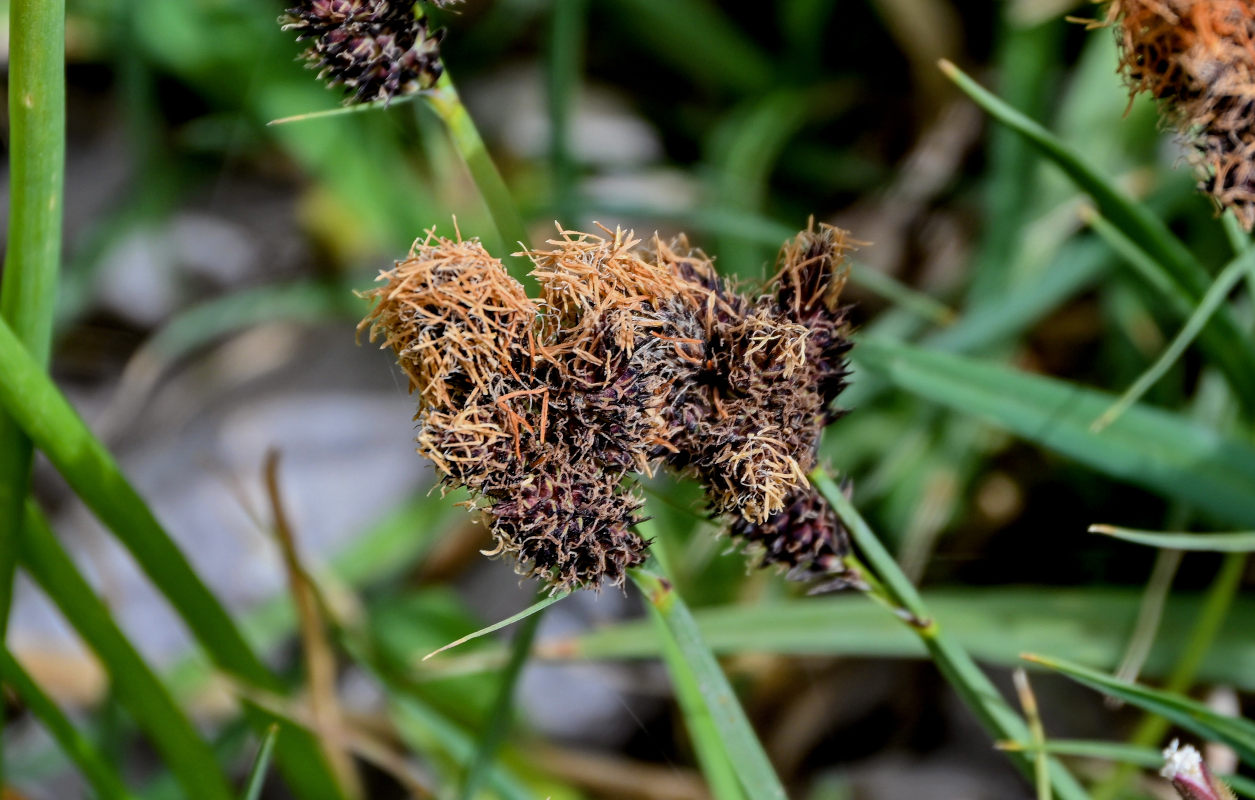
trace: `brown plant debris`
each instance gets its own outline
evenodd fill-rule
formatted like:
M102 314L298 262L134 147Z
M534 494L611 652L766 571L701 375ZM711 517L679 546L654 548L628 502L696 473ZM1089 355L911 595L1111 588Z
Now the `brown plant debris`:
M626 569L644 562L647 543L634 531L642 501L634 490L636 475L650 475L662 464L703 482L712 512L731 519L730 535L766 565L777 565L806 580L840 572L848 540L833 511L807 482L823 427L839 415L833 404L845 384L848 325L839 298L844 279L845 232L827 225L812 226L781 248L774 276L754 298L737 291L716 273L711 259L684 239L640 241L629 232L603 230L604 235L563 231L543 249L528 252L541 293L533 300L477 240L447 239L430 233L367 294L375 306L361 325L393 351L419 397L417 449L435 464L446 485L470 488L487 517L498 546L490 554L510 554L524 575L539 577L556 590L623 582Z
M413 4L396 0L301 0L300 4L288 10L279 20L285 30L296 30L298 41L310 41L304 57L310 67L319 70L319 78L332 86L340 85L346 88L346 104L386 101L432 87L444 70L439 55L439 32L430 33L425 18L414 13Z
M1200 189L1210 194L1221 208L1231 208L1248 232L1255 226L1255 3L1250 0L1113 0L1109 8L1108 21L1115 21L1122 59L1120 68L1132 92L1146 92L1160 101L1164 113L1192 145L1203 174Z

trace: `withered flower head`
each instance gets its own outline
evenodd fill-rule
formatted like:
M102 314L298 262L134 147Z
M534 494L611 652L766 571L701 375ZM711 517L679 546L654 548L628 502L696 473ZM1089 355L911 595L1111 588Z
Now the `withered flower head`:
M439 79L443 69L438 50L439 35L429 32L426 20L414 12L414 3L401 0L302 0L301 4L287 10L280 20L284 30L296 30L298 41L310 41L304 56L310 67L319 70L319 78L331 85L343 85L347 91L346 103L353 104L388 100L429 88Z
M1211 195L1222 208L1230 208L1248 231L1255 225L1255 4L1248 0L1112 0L1108 19L1117 21L1117 35L1122 57L1121 69L1133 93L1145 91L1162 102L1161 110L1193 146L1204 176L1200 188Z
M428 237L392 270L381 273L383 285L367 294L376 304L362 325L394 351L420 398L418 445L449 485L470 488L489 520L498 553L511 554L523 574L540 577L556 590L624 581L625 570L643 562L647 543L633 531L642 502L631 490L634 478L664 464L702 480L713 512L732 518L731 535L754 551L761 564L785 567L796 578L809 579L839 572L848 542L836 516L808 483L822 427L837 414L831 405L844 385L848 330L840 304L844 234L826 225L806 230L782 250L776 274L761 296L751 300L718 277L709 258L684 240L642 242L626 232L604 230L605 236L564 231L544 249L529 253L542 295L533 301L478 242Z

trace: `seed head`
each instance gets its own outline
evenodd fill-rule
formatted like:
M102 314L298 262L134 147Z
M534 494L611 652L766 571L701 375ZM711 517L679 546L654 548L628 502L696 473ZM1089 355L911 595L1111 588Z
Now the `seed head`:
M806 230L782 251L777 277L753 300L718 277L709 258L682 238L645 244L628 232L603 230L604 235L563 231L543 248L529 253L542 296L533 301L478 242L426 237L367 294L376 304L362 326L394 351L419 398L417 449L434 463L445 484L472 490L497 542L492 553L512 556L520 573L541 578L555 590L623 582L625 570L644 561L647 543L633 531L642 502L632 489L636 475L649 475L662 463L693 475L705 485L712 512L730 518L732 535L760 554L760 563L786 566L794 576L807 579L839 571L847 540L833 513L809 485L805 473L814 466L821 428L834 414L830 405L844 384L847 324L837 298L842 284L843 233L824 226Z
M319 69L319 78L330 85L345 86L347 104L386 101L432 87L443 71L439 55L439 33L430 33L425 19L415 14L412 3L389 0L303 0L300 5L290 8L280 20L284 30L296 30L298 40L311 43L303 56L311 68Z
M1132 92L1146 92L1160 101L1165 118L1176 126L1193 147L1203 178L1199 187L1211 195L1222 208L1230 208L1248 231L1255 225L1255 5L1249 0L1112 0L1108 20L1115 20L1122 60L1120 68Z
M843 571L842 558L849 553L848 535L831 506L814 488L808 486L796 491L786 499L783 509L758 524L742 518L734 520L730 528L730 534L734 540L745 544L750 552L757 555L762 566L772 565L787 568L790 579L805 580L827 577Z

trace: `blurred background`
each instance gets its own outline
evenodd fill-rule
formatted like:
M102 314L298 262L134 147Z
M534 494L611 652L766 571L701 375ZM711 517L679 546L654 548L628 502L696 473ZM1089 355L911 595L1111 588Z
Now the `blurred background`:
M505 639L487 638L424 665L427 651L526 607L536 590L478 551L491 545L484 528L438 493L412 442L415 403L390 355L356 339L365 303L354 296L428 229L482 236L495 253L504 249L442 124L422 102L276 125L271 120L337 106L276 22L283 4L266 0L69 0L66 255L59 301L53 375L202 573L276 665L300 682L301 648L262 477L266 452L281 454L280 485L300 553L345 624L412 679L407 707L350 659L340 659L337 702L361 729L407 754L405 764L360 763L367 797L406 797L406 770L456 772L445 728L473 732L485 722ZM1115 69L1114 36L1064 18L1102 16L1101 6L1064 0L781 0L775 3L627 0L472 0L430 15L445 31L443 57L538 243L556 230L604 225L688 235L747 285L763 278L779 246L812 217L848 228L861 242L847 296L857 328L1118 392L1134 380L1174 332L1108 243L1085 226L1075 187L956 90L935 65L947 57L1056 133L1167 221L1208 267L1227 259L1226 238L1173 136L1160 130L1152 104L1129 101ZM1191 554L1175 569L1150 550L1086 534L1090 522L1177 529L1196 522L1188 508L856 372L843 404L853 410L826 433L825 463L854 482L854 499L938 611L1005 689L1019 651L1043 651L1113 670L1125 659L1143 598L1173 592L1141 674L1161 677L1175 660L1219 557ZM909 638L860 597L838 595L824 616L803 614L802 588L756 571L712 535L693 486L663 482L651 486L685 598L699 613L776 767L797 798L1005 798L1034 796ZM574 595L548 610L520 686L504 766L524 797L707 797L635 592ZM34 485L56 531L142 653L158 668L237 778L257 744L176 616L45 462ZM20 579L9 647L147 797L180 796L100 669L46 596ZM12 702L4 749L12 787L30 800L81 796L86 790L35 720ZM1124 735L1138 714L1044 674L1033 679L1051 736L1100 738ZM1240 597L1198 675L1220 687L1204 697L1235 710L1255 671L1250 599ZM1200 364L1191 354L1150 392L1148 403L1182 409L1207 391ZM1129 796L1158 796L1150 782L1130 783ZM276 775L265 797L292 797Z

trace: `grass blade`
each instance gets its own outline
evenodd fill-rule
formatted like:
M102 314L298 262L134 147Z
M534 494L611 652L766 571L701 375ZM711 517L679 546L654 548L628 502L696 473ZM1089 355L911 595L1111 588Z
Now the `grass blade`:
M129 550L148 576L167 598L217 665L245 682L272 689L278 686L275 678L248 647L231 618L196 573L104 447L23 347L8 326L0 323L0 404L18 423L96 515Z
M379 110L383 110L417 100L424 92L417 92L400 97L377 101L336 107L277 118L266 123L266 127L330 118Z
M949 62L943 60L940 64L942 71L963 91L994 118L1026 138L1092 198L1101 213L1128 237L1148 253L1173 284L1186 294L1193 305L1201 301L1210 282L1207 272L1162 221L1143 205L1134 202L1118 190L1110 179L1102 174L1071 148L1033 120L1005 103ZM1231 313L1223 308L1206 327L1201 340L1209 355L1227 376L1237 395L1249 405L1255 397L1255 347Z
M701 770L713 797L717 800L740 800L744 798L739 777L725 745L718 724L711 713L692 669L660 615L651 611L645 632L650 643L658 648L660 657L667 666L673 690ZM637 524L637 530L643 538L653 541L652 552L664 574L674 575L668 545L673 542L669 537L658 537L657 514L656 509L646 509L647 520Z
M11 35L8 96L9 124L9 210L7 243L0 286L0 319L5 320L39 366L48 364L60 257L65 147L65 0L13 0L9 10ZM0 641L6 632L17 549L16 535L24 515L24 505L30 478L32 447L28 437L12 419L0 412Z
M1165 762L1161 750L1156 748L1093 740L1056 740L1046 742L1039 747L1030 743L1020 742L1002 742L998 744L999 749L1032 752L1039 750L1056 755L1097 759L1110 761L1157 770ZM1235 792L1244 797L1255 798L1255 780L1219 772L1218 777L1222 778Z
M1089 423L1111 403L1111 395L969 358L878 339L862 339L853 352L854 361L861 367L885 377L900 388L956 410L986 420L1106 474L1191 503L1217 519L1236 525L1255 524L1255 448L1171 413L1134 406L1099 435L1089 431Z
M1149 770L1158 770L1163 764L1163 753L1153 747L1140 747L1119 742L1108 742L1088 740L1081 738L1056 738L1039 747L1027 742L998 742L998 750L1021 750L1025 752L1043 751L1056 756L1076 756L1082 759L1096 759L1143 767ZM1222 772L1216 772L1231 788L1243 797L1255 797L1255 781L1240 775L1227 775Z
M1255 531L1218 533L1163 532L1131 529L1101 524L1096 524L1089 527L1089 532L1111 536L1121 540L1152 547L1175 550L1238 553L1255 552Z
M1014 667L1024 651L1052 651L1095 668L1114 670L1122 658L1124 641L1136 622L1140 601L1140 590L1103 588L1077 589L1018 587L936 589L922 595L929 609L946 622L947 633L978 661ZM928 653L917 637L866 599L852 592L827 596L700 608L693 612L704 640L717 655L760 653L888 658L921 658ZM649 621L633 621L600 627L571 638L557 638L540 645L540 657L556 659L617 659L658 657L661 649ZM1255 645L1242 622L1255 616L1255 598L1235 598L1232 611L1199 669L1200 680L1233 684L1246 690L1255 690ZM1145 675L1165 677L1187 647L1206 601L1196 593L1176 593L1164 609L1160 632L1145 664Z
M1142 397L1176 362L1240 281L1251 273L1255 260L1255 253L1248 252L1230 262L1219 274L1185 324L1154 364L1141 374L1120 397L1092 426L1095 431L1100 431L1109 425Z
M436 655L473 640L489 634L539 613L549 606L567 597L569 592L550 596L542 599L523 610L505 619L466 635L425 655L421 661L426 661Z
M22 565L101 661L109 675L114 691L179 781L188 797L198 800L224 800L232 794L211 750L164 686L115 623L109 611L77 569L35 506L28 504L20 541L20 558Z
M241 800L258 800L265 782L273 755L274 747L280 731L279 725L273 724L267 730L247 779Z
M1155 690L1138 684L1121 681L1109 675L1063 660L1030 654L1024 659L1048 669L1062 674L1079 683L1155 714L1205 739L1223 742L1233 748L1246 764L1255 764L1255 724L1245 720L1218 714L1205 705L1176 694Z
M208 588L123 474L104 445L96 439L59 390L22 347L6 324L0 323L0 406L12 416L102 523L113 532L168 601L215 665L245 683L269 691L279 691L282 686L246 643L233 620ZM326 767L308 736L286 734L277 748L279 761L286 777L302 797L339 797L334 780L327 776ZM259 712L249 711L250 720L264 727L274 720Z
M721 741L725 756L738 776L746 794L755 800L784 799L787 795L735 695L714 655L705 644L691 612L668 580L642 569L630 571L631 578L647 601L658 628L668 640L663 649L664 656L670 655L667 665L674 682L686 682L696 686Z
M78 731L7 649L0 648L0 675L27 708L37 717L65 754L77 767L99 800L128 800L134 796L127 790L113 765L99 753L90 741Z
M1177 652L1176 661L1164 686L1165 693L1186 692L1196 679L1204 659L1216 643L1226 620L1230 618L1244 619L1230 613L1242 581L1246 559L1245 554L1228 554L1222 559L1220 567L1207 592L1205 602L1185 629L1189 632L1184 644ZM1146 714L1130 736L1131 743L1146 746L1161 743L1169 728L1169 720L1153 714ZM1117 797L1127 782L1128 770L1118 769L1093 788L1094 800Z
M980 722L995 738L1030 739L1030 731L1024 720L1011 708L965 650L943 631L915 588L843 492L821 468L811 473L811 481L832 506L849 531L856 545L871 566L874 575L868 575L865 569L858 569L866 579L882 581L882 601L897 606L894 616L903 621L920 639L940 671ZM1087 795L1075 778L1058 762L1051 760L1047 765L1051 785L1060 798L1067 800L1086 800ZM1035 758L1021 756L1013 759L1028 777L1035 772Z

